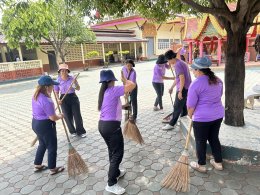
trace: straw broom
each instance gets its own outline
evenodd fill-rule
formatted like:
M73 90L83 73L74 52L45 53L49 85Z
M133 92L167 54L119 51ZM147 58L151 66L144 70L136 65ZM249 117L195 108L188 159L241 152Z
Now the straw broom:
M61 102L62 102L68 93L69 91L72 87L72 86L76 80L80 73L79 72L73 80L70 86L61 100ZM33 147L36 143L38 139L37 137L37 135L31 143L31 147ZM54 109L57 110L57 107Z
M144 141L140 132L136 124L134 119L131 117L130 116L130 109L128 109L128 119L124 126L124 129L123 133L125 137L134 141L141 145L144 144ZM128 100L127 98L127 102L128 104Z
M164 117L162 121L164 122L162 123L169 123L170 120L173 113L173 112L169 114L165 117ZM173 98L172 100L172 96L170 93L171 104L172 102L172 106L174 109ZM166 122L167 121L169 122Z
M174 190L178 192L188 192L190 188L189 184L190 180L189 170L188 157L189 156L188 151L188 147L191 131L192 127L192 123L191 121L188 133L186 138L186 142L184 150L182 153L181 157L179 158L177 162L172 168L165 178L163 180L161 184L163 188L164 187L169 188Z
M68 160L67 164L68 174L70 176L74 176L82 174L86 174L88 172L88 168L86 164L79 154L72 145L68 135L67 129L63 117L62 119L61 118L62 122L64 128L68 143L69 149ZM57 107L59 111L59 113L61 113L61 109L58 103L58 98L54 91L53 90L55 98L57 105Z

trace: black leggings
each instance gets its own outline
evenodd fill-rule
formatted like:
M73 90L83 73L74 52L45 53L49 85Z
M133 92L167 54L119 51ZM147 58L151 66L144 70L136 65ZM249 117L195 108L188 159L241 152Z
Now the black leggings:
M99 131L101 135L106 143L108 148L110 167L109 165L108 178L108 185L111 186L117 183L117 178L120 174L119 166L122 160L124 153L124 142L121 127L120 128L121 122L119 121L104 121L100 120L98 126Z
M135 88L130 94L131 102L133 113L133 119L136 119L137 117L138 108L137 101L137 97L138 89L137 84Z
M159 104L160 109L163 109L162 97L164 93L164 83L158 83L154 82L152 83L157 95L154 105L156 108L158 105Z
M205 165L206 163L206 157L207 141L208 141L212 151L212 155L214 156L215 162L220 163L222 162L222 158L221 147L219 139L219 130L221 125L222 119L223 118L221 118L214 121L208 122L199 122L193 121L193 126L195 139L196 145L196 151L198 159L198 164L201 165Z

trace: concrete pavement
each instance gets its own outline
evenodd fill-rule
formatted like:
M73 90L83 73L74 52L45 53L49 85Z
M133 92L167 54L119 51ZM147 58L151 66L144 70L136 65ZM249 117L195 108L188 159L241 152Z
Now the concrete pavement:
M60 174L53 176L49 176L47 171L40 173L33 173L33 162L37 145L34 147L30 147L30 143L34 139L35 135L31 129L31 98L38 80L33 80L0 85L0 149L0 195L15 194L38 194L51 195L67 194L106 195L110 193L103 191L107 181L108 159L107 148L97 129L99 114L97 110L97 102L99 87L99 70L93 70L86 72L82 72L79 79L81 90L78 94L81 104L81 108L84 125L87 131L87 138L82 139L77 137L72 139L72 144L86 161L89 167L89 174L75 178L69 178L66 171ZM165 110L165 114L163 115L157 112L152 111L154 101L156 96L151 83L154 62L139 63L136 66L138 77L138 96L139 112L137 124L145 141L143 146L138 145L131 141L125 140L125 154L121 166L127 169L127 173L118 183L127 189L125 194L156 195L165 195L184 194L161 188L160 183L162 179L180 156L183 149L184 141L179 126L172 131L165 132L161 130L162 125L161 120L163 116L171 112L172 108L169 96L166 92L171 83L168 81L165 82L165 94L163 98ZM225 163L225 171L220 171L212 170L206 174L202 174L195 171L191 170L191 190L188 194L228 194L241 194L260 195L260 168L234 165ZM68 149L64 132L61 125L61 121L57 121L58 139L58 160L57 165L66 165ZM260 73L252 69L247 71L246 88L248 88L255 83L260 83ZM120 80L120 67L115 67L111 69L115 72L116 77ZM218 71L217 75L223 78L223 71ZM170 71L166 74L171 75Z

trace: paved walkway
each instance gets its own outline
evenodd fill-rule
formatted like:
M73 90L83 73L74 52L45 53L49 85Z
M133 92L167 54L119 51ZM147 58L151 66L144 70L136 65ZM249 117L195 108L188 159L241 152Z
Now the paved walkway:
M36 80L26 81L10 84L0 85L0 130L0 195L15 194L33 194L37 195L42 194L46 195L51 194L55 195L64 194L108 195L104 190L107 178L108 160L107 148L97 129L98 116L97 105L97 100L99 88L99 69L86 72L82 72L79 79L81 86L81 90L78 94L81 102L82 115L88 136L84 139L76 138L72 139L73 145L85 160L88 164L90 171L88 175L69 179L66 172L53 176L49 176L47 171L40 173L33 173L33 163L36 147L30 147L30 143L34 139L35 135L31 129L31 98L36 84ZM118 182L124 187L126 187L126 194L155 195L165 195L184 194L161 188L160 183L162 179L179 157L183 149L184 141L178 127L174 131L165 132L160 129L162 127L161 119L164 115L152 111L155 94L151 84L152 76L153 62L141 63L137 65L139 94L138 99L139 106L138 125L146 144L142 146L137 145L133 142L125 140L125 153L122 165L127 169L127 174ZM225 170L221 172L213 170L205 174L198 173L191 170L191 190L189 194L225 194L229 195L236 194L241 194L260 195L260 168L254 167L246 167L228 164L225 164ZM63 130L60 121L57 122L58 136L58 165L66 165L68 148ZM252 86L256 82L260 83L260 73L250 69L247 73L246 87ZM171 111L171 104L169 96L166 92L163 100L166 114ZM119 80L120 70L120 66L113 69ZM216 72L219 76L223 77L223 72ZM166 80L166 91L170 85Z

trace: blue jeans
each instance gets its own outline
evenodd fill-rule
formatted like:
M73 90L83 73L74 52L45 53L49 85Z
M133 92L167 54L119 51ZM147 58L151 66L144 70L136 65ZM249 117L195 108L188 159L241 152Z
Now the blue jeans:
M56 127L56 123L48 119L44 120L39 120L33 119L32 122L32 128L37 135L39 143L39 145L37 149L36 155L34 163L36 165L41 165L43 160L43 159L46 149L48 150L48 169L52 169L56 168L57 148L57 142Z

